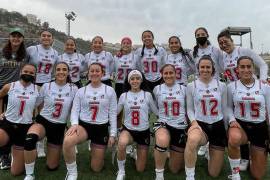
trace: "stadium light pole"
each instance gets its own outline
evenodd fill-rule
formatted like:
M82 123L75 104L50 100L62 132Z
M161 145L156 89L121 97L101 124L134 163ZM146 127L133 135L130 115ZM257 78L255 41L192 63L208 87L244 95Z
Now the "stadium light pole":
M70 36L70 21L74 21L77 16L72 10L71 12L67 12L66 11L65 16L67 20L67 35Z

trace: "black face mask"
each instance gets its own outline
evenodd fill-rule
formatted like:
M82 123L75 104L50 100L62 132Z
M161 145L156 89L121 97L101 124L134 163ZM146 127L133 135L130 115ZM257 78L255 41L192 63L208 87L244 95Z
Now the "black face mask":
M24 81L28 83L29 82L33 83L35 79L34 76L27 74L21 74L20 78Z
M196 40L197 43L202 46L206 43L207 39L207 37L197 37Z

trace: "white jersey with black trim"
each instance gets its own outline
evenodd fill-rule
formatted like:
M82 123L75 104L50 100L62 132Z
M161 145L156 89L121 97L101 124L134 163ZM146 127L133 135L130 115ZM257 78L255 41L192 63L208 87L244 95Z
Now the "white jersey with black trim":
M103 65L105 71L105 75L102 78L102 80L108 80L112 74L114 67L114 62L112 54L109 52L103 51L98 54L92 51L93 52L88 53L85 55L85 59L87 63L88 67L93 63L99 63Z
M40 98L42 102L43 100L43 107L40 113L41 117L42 116L49 121L53 123L59 123L63 124L67 123L67 121L69 117L74 97L78 89L75 85L68 83L62 86L57 85L54 81L49 83L45 83L41 88L40 93Z
M33 112L36 106L37 99L39 95L38 89L37 86L31 83L29 86L25 87L22 85L20 81L18 81L10 83L10 88L8 92L8 101L7 108L5 114L6 119L11 122L21 124L31 124L32 122Z
M85 61L85 57L81 54L77 53L67 54L69 53L65 53L59 56L59 62L61 62L62 61L67 63L69 67L70 71L70 77L72 82L74 83L79 81L80 80L80 76L83 72L87 71L87 63Z
M166 64L171 64L175 66L176 74L176 79L177 83L186 85L188 82L188 76L194 73L195 67L194 62L193 60L186 56L183 56L182 53L178 53L176 54L169 54L167 57ZM191 58L191 56L189 57Z
M236 46L238 47L234 47L232 53L228 54L225 52L223 52L223 61L224 65L223 69L224 73L226 76L228 81L233 82L231 81L235 81L239 79L237 68L237 60L242 56L247 56L252 58L256 67L259 69L260 73L260 79L265 80L267 79L268 67L265 61L258 55L253 51L250 49L245 48Z
M142 90L140 91L135 93L135 92L128 91L128 92L121 94L118 104L118 109L117 107L118 115L124 108L124 124L128 129L132 130L141 131L145 130L149 128L149 116L150 112L152 112L157 115L157 108L155 103L152 97L151 93Z
M205 48L198 48L197 56L195 57L193 57L195 62L196 68L196 73L198 76L198 70L197 65L199 61L199 60L202 56L207 55L211 56L212 59L215 64L215 68L216 72L215 74L215 78L219 79L219 76L222 71L223 63L222 51L219 49L211 45L209 45ZM192 50L192 54L193 56L193 52Z
M116 124L117 112L117 99L116 94L113 88L104 84L102 84L97 88L92 87L90 82L90 84L86 86L79 89L76 94L73 103L71 114L71 125L78 124L79 119L80 120L87 123L94 124L106 124L108 121L110 124L110 136L116 136L117 128Z
M134 56L134 52L131 52L131 53L124 55L123 55L120 57L115 56L114 59L114 65L115 79L116 83L124 83L125 79L130 71L135 69L136 67L136 62Z
M155 56L155 48L147 49L145 46L143 58L141 56L142 48L139 48L135 51L136 67L138 69L142 72L144 73L146 79L151 82L155 82L159 80L160 80L161 76L160 70L165 63L167 56L167 54L164 48L160 47L156 47L158 51L158 52Z
M153 91L156 100L158 105L159 113L158 112L159 116L158 122L163 122L169 125L178 129L185 129L188 125L186 117L186 87L175 83L172 87L168 87L167 85L163 83L163 84L156 86Z
M211 124L219 121L224 119L224 121L227 120L226 110L227 106L227 89L225 84L213 78L208 84L203 83L203 82L198 79L188 84L186 92L187 92L187 112L188 116L191 121L195 120L204 122L208 124Z
M46 49L41 45L37 45L35 46L31 46L26 49L29 56L29 63L33 64L37 67L36 78L36 83L43 83L50 82L52 79L52 74L54 65L58 60L58 52L51 47L47 49Z
M240 80L236 80L238 81L232 82L228 85L228 108L229 120L230 122L236 119L239 119L246 122L257 123L259 123L265 121L267 116L270 117L269 115L270 111L270 86L266 83L264 83L260 80L255 80L254 85L248 87L242 84Z

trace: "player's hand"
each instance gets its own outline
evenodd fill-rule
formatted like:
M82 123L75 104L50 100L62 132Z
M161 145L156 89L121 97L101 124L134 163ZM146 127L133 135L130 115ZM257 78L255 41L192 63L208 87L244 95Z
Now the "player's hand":
M241 128L240 124L236 121L232 121L232 123L231 121L229 125L230 127L231 128L237 128L241 129Z
M201 127L199 125L196 120L193 120L189 129L188 130L188 135L192 130L196 129L200 129L198 130L202 131Z
M78 125L72 125L68 130L66 133L66 136L71 136L75 134L77 134L78 137L79 133Z
M108 142L108 147L110 148L114 145L115 141L115 137L111 136L110 135Z
M0 120L3 120L4 118L4 113L0 114Z

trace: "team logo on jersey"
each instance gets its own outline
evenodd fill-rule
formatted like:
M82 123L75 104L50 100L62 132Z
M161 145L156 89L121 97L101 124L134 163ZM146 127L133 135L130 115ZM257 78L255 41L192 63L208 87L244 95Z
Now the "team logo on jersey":
M93 100L96 100L96 97L93 97Z
M250 96L250 93L246 93L247 96Z
M205 90L207 91L205 92L209 94L211 92L209 90Z
M27 93L23 92L22 95L25 95Z
M66 97L70 96L69 95L69 93L66 93Z
M58 94L58 97L61 98L61 94Z
M137 102L134 102L134 105L137 105Z
M45 58L48 58L48 56L45 56Z
M177 91L176 94L179 95L180 93L180 91Z
M172 93L169 93L169 96L172 96Z
M63 89L59 89L59 92L63 91L61 90Z

